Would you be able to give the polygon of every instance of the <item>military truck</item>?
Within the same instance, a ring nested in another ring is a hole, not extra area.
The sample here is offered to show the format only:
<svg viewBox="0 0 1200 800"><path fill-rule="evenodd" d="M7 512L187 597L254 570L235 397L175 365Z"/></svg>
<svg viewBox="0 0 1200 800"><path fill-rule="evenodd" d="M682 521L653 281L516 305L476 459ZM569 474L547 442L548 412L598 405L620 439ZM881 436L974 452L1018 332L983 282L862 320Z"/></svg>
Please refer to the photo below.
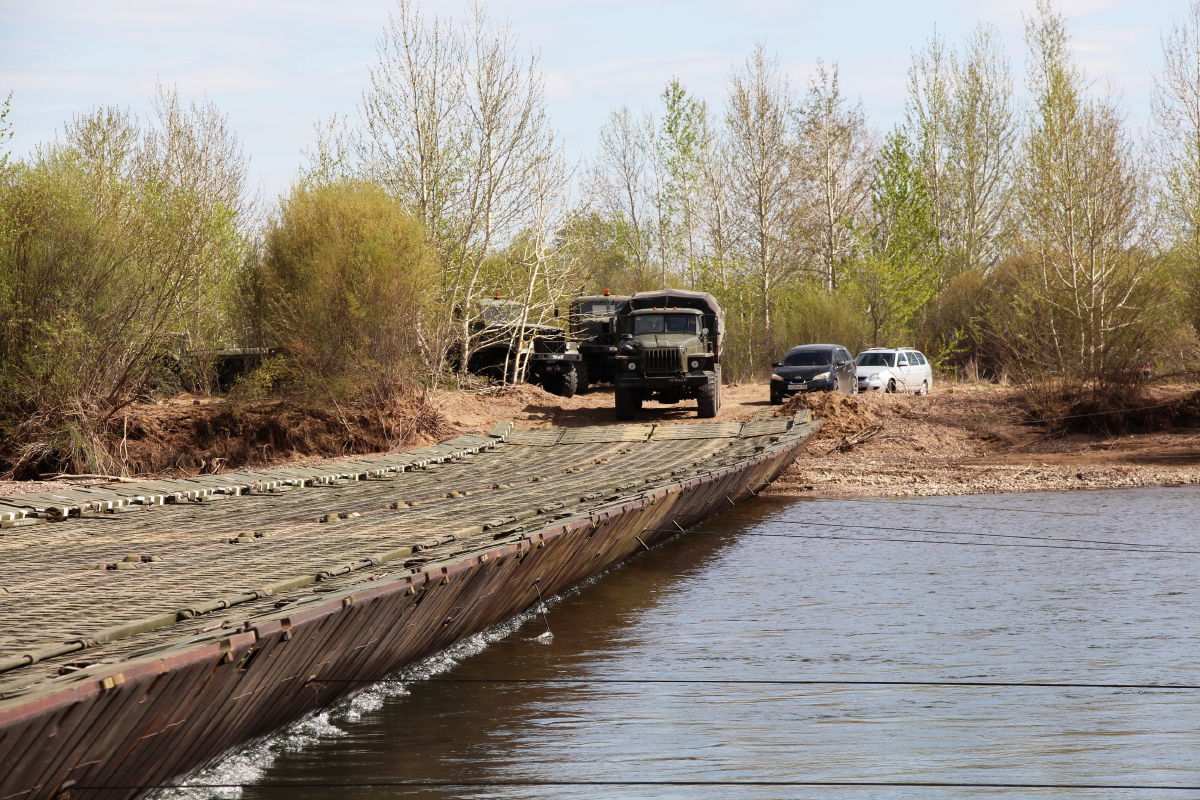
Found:
<svg viewBox="0 0 1200 800"><path fill-rule="evenodd" d="M618 318L618 350L616 358L615 397L616 418L621 421L632 420L644 401L651 399L668 404L695 398L699 417L714 418L720 406L721 365L720 360L724 321L722 308L711 294L684 290L666 290L637 293L629 300L625 310Z"/></svg>
<svg viewBox="0 0 1200 800"><path fill-rule="evenodd" d="M499 380L514 380L519 357L527 358L526 381L541 385L550 393L569 398L576 394L582 361L575 342L568 340L565 331L558 326L525 322L522 337L520 329L524 305L518 301L502 299L497 295L480 303L477 316L471 325L472 352L468 360L467 372Z"/></svg>
<svg viewBox="0 0 1200 800"><path fill-rule="evenodd" d="M603 295L592 295L576 297L570 304L568 317L571 339L577 342L579 352L582 360L579 368L578 391L584 391L590 383L615 383L615 360L618 344L617 319L631 297L620 295L613 295L606 289Z"/></svg>

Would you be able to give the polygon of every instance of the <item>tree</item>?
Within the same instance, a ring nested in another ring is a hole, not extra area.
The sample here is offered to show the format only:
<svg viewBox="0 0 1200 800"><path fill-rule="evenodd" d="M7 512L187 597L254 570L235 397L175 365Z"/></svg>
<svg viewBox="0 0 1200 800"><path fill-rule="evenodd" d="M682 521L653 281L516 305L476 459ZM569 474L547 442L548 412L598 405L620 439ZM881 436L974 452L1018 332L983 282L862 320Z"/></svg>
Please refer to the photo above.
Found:
<svg viewBox="0 0 1200 800"><path fill-rule="evenodd" d="M792 170L794 141L789 121L796 105L787 76L780 72L777 59L769 57L760 42L740 70L736 70L729 76L726 127L728 155L728 179L732 224L736 232L743 263L754 285L766 349L771 349L771 326L775 287L797 270L793 234L797 216L797 194Z"/></svg>
<svg viewBox="0 0 1200 800"><path fill-rule="evenodd" d="M1011 71L995 28L981 26L970 36L964 56L953 58L955 92L951 120L947 182L950 192L943 245L947 252L951 276L967 270L986 269L999 258L1003 223L1011 204L1017 137L1017 117L1014 105ZM945 278L940 276L939 283L944 284Z"/></svg>
<svg viewBox="0 0 1200 800"><path fill-rule="evenodd" d="M678 78L672 78L661 95L664 106L664 115L656 137L658 162L662 164L665 181L658 203L668 211L664 216L670 220L670 236L674 259L682 264L680 271L688 286L694 288L697 283L697 269L699 256L698 225L699 186L702 179L702 160L708 113L706 104L689 94Z"/></svg>
<svg viewBox="0 0 1200 800"><path fill-rule="evenodd" d="M1163 38L1164 68L1162 76L1155 81L1155 92L1152 102L1153 129L1150 152L1158 177L1159 200L1190 295L1190 314L1193 326L1200 330L1200 0L1190 2L1186 22L1177 25Z"/></svg>
<svg viewBox="0 0 1200 800"><path fill-rule="evenodd" d="M458 312L452 323L450 314L431 356L437 362L431 376L436 380L448 343L458 341L460 374L465 372L472 346L470 333L479 300L492 290L482 279L486 260L531 231L551 239L556 232L550 221L562 217L556 202L571 179L559 138L551 128L545 106L545 88L537 57L518 54L519 39L506 25L493 25L481 7L473 6L468 20L461 26L435 18L428 24L411 0L401 0L378 47L379 63L370 71L370 85L362 100L366 128L358 150L366 175L383 183L423 222L439 253L444 304Z"/></svg>
<svg viewBox="0 0 1200 800"><path fill-rule="evenodd" d="M859 233L860 259L855 276L855 285L871 324L873 345L879 345L887 339L905 333L912 318L936 293L935 265L940 257L940 245L933 206L911 142L903 132L896 130L888 136L875 164L871 196L871 218L869 227Z"/></svg>
<svg viewBox="0 0 1200 800"><path fill-rule="evenodd" d="M648 176L649 160L641 129L627 105L611 112L600 132L598 154L589 171L586 189L599 214L607 223L616 249L625 263L640 276L647 276L650 270L652 233L651 216L653 205L652 192Z"/></svg>
<svg viewBox="0 0 1200 800"><path fill-rule="evenodd" d="M0 104L0 170L3 170L7 165L10 154L6 148L9 141L13 138L14 134L13 126L11 122L8 118L12 109L12 101L13 93L10 91L3 104Z"/></svg>
<svg viewBox="0 0 1200 800"><path fill-rule="evenodd" d="M1028 84L1034 106L1019 165L1017 222L1023 271L1021 318L1012 320L1008 343L1025 369L1070 378L1092 387L1128 381L1138 348L1146 345L1154 323L1145 308L1147 286L1154 265L1138 222L1146 210L1143 179L1118 107L1110 97L1092 98L1086 91L1086 75L1071 59L1065 20L1044 0L1040 1L1036 15L1026 21L1026 40L1030 49Z"/></svg>
<svg viewBox="0 0 1200 800"><path fill-rule="evenodd" d="M905 130L916 145L918 161L925 181L946 260L936 266L939 289L961 271L989 267L998 257L998 237L1010 202L1017 127L1009 66L994 27L980 26L969 37L965 51L960 54L935 33L922 52L914 55L910 73Z"/></svg>
<svg viewBox="0 0 1200 800"><path fill-rule="evenodd" d="M840 92L837 63L828 67L818 60L804 103L796 110L797 129L797 173L802 185L808 229L819 266L819 277L828 292L832 292L838 287L841 267L850 254L854 221L867 200L870 189L874 146L861 103L851 105Z"/></svg>
<svg viewBox="0 0 1200 800"><path fill-rule="evenodd" d="M0 388L0 427L17 472L64 466L85 471L120 472L123 462L106 448L108 426L160 376L165 361L189 356L222 340L228 297L220 289L247 254L243 189L245 162L236 138L225 126L225 118L210 103L183 105L174 93L159 89L155 125L147 128L125 110L104 107L76 117L64 129L62 138L0 172Z"/></svg>

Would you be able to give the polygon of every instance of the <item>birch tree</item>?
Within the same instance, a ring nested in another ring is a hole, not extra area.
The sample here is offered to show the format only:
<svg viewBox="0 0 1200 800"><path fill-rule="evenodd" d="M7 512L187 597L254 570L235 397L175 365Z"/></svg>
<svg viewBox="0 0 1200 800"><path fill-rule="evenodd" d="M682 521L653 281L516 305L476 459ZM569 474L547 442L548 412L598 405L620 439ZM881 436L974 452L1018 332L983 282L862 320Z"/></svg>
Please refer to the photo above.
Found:
<svg viewBox="0 0 1200 800"><path fill-rule="evenodd" d="M788 79L780 70L777 58L769 57L760 42L741 68L734 71L727 81L728 97L726 116L728 179L732 225L736 231L744 265L755 287L764 337L770 346L774 292L778 284L797 270L792 234L797 215L797 198L792 168L794 143L790 121L796 103Z"/></svg>
<svg viewBox="0 0 1200 800"><path fill-rule="evenodd" d="M838 287L842 269L850 254L853 222L865 205L870 191L874 146L861 103L851 104L840 90L837 63L828 67L818 60L804 102L796 112L797 128L797 177L801 183L807 230L818 266L819 278L827 291L832 292Z"/></svg>
<svg viewBox="0 0 1200 800"><path fill-rule="evenodd" d="M1077 375L1093 386L1122 376L1150 324L1141 305L1151 268L1137 222L1145 207L1140 171L1119 109L1110 97L1089 97L1085 73L1072 61L1064 19L1044 0L1026 24L1026 40L1030 49L1028 84L1035 105L1023 149L1018 183L1019 225L1033 280L1020 287L1033 301L1025 321L1033 351L1024 351L1030 365L1041 362L1058 374Z"/></svg>
<svg viewBox="0 0 1200 800"><path fill-rule="evenodd" d="M1191 280L1193 294L1200 297L1200 0L1191 0L1185 22L1176 25L1163 39L1164 69L1161 77L1156 79L1152 110L1155 126L1151 142L1151 153L1158 176L1160 200L1173 240Z"/></svg>
<svg viewBox="0 0 1200 800"><path fill-rule="evenodd" d="M597 156L590 166L586 190L603 217L613 226L615 243L627 262L636 272L643 274L649 272L651 257L651 216L653 212L652 188L649 175L650 165L640 125L627 105L611 112L600 132Z"/></svg>
<svg viewBox="0 0 1200 800"><path fill-rule="evenodd" d="M939 289L963 269L985 269L996 261L1003 219L1010 203L1017 128L1011 72L995 28L980 26L971 35L962 54L950 47L935 33L923 51L913 56L906 109L906 131L916 143L919 162L946 258L937 267Z"/></svg>
<svg viewBox="0 0 1200 800"><path fill-rule="evenodd" d="M427 21L411 0L401 0L377 48L379 60L370 73L370 84L363 97L364 134L359 153L368 174L388 186L423 221L435 242L442 262L442 288L447 306L458 310L456 325L444 324L429 357L439 366L446 339L458 340L460 375L466 371L478 301L490 290L482 281L486 259L498 250L509 247L525 231L543 229L553 213L551 201L569 180L561 142L551 127L546 110L544 81L536 55L521 55L518 38L507 25L495 25L480 6L473 6L463 24L437 18Z"/></svg>

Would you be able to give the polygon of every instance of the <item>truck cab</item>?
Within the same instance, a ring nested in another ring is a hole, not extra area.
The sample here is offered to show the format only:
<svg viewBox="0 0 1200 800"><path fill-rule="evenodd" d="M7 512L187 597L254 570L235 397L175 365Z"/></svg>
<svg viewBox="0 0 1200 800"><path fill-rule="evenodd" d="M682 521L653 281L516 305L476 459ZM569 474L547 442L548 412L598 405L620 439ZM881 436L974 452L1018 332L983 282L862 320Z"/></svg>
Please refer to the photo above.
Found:
<svg viewBox="0 0 1200 800"><path fill-rule="evenodd" d="M616 390L615 395L617 420L632 420L644 401L649 400L670 404L686 399L696 399L699 417L710 418L716 416L720 403L720 347L723 312L714 297L706 293L670 290L662 292L650 292L635 294L629 301L629 310L619 318L619 343L614 361Z"/></svg>
<svg viewBox="0 0 1200 800"><path fill-rule="evenodd" d="M619 316L630 300L630 296L612 295L606 289L603 295L578 296L571 303L569 311L570 336L577 344L582 361L578 383L580 392L590 383L613 383L618 341L617 325Z"/></svg>

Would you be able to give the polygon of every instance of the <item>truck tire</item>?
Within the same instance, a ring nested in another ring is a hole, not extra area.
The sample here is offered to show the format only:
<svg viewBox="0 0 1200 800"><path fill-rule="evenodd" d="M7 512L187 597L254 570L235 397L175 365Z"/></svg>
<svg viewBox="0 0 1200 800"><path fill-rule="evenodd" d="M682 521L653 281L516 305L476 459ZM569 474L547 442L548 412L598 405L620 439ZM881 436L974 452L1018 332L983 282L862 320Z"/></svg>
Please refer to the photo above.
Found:
<svg viewBox="0 0 1200 800"><path fill-rule="evenodd" d="M577 384L576 393L583 393L588 389L590 378L587 362L580 360L576 365Z"/></svg>
<svg viewBox="0 0 1200 800"><path fill-rule="evenodd" d="M706 383L697 389L698 417L703 418L714 418L718 412L720 400L720 388L716 372L705 372Z"/></svg>
<svg viewBox="0 0 1200 800"><path fill-rule="evenodd" d="M636 389L617 387L615 391L615 404L616 420L621 421L630 421L634 419L637 411L641 409L641 398Z"/></svg>
<svg viewBox="0 0 1200 800"><path fill-rule="evenodd" d="M578 387L578 365L568 365L558 378L556 388L559 390L553 393L565 398L571 398L576 394Z"/></svg>

